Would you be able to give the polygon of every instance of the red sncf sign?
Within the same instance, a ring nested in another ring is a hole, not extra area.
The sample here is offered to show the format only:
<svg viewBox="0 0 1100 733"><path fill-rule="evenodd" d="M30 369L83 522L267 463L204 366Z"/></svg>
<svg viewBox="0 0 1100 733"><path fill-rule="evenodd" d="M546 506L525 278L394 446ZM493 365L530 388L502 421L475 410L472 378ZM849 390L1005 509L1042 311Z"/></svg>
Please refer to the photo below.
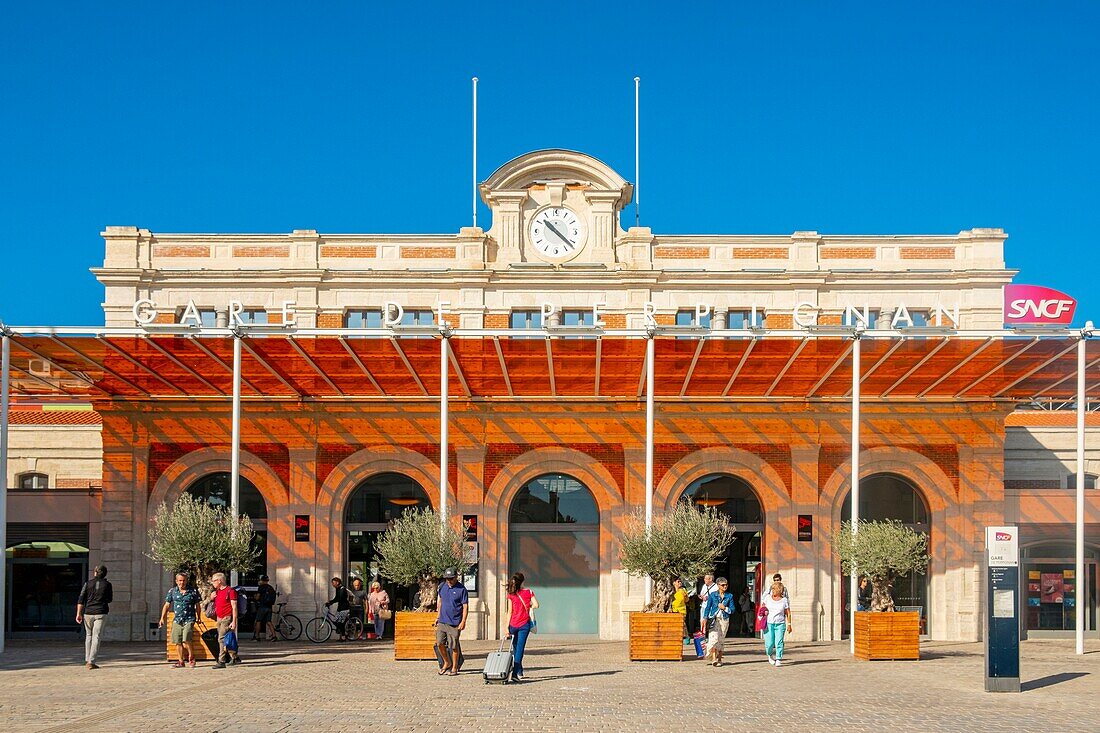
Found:
<svg viewBox="0 0 1100 733"><path fill-rule="evenodd" d="M999 542L1002 541L1011 541L1012 537L1011 533L999 532L995 532L995 540Z"/></svg>
<svg viewBox="0 0 1100 733"><path fill-rule="evenodd" d="M1004 323L1010 325L1068 325L1072 322L1076 307L1076 300L1060 291L1040 286L1022 285L1009 285L1004 287Z"/></svg>

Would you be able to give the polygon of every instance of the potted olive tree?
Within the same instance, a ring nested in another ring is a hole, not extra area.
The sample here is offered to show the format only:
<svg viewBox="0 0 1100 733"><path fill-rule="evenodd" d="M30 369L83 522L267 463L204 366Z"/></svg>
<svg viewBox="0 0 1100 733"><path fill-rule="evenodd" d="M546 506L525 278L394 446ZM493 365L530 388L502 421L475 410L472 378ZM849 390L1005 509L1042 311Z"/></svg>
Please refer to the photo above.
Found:
<svg viewBox="0 0 1100 733"><path fill-rule="evenodd" d="M395 613L394 618L395 659L435 659L434 611L440 578L446 568L455 568L461 578L469 566L465 552L465 529L441 524L440 518L430 509L408 509L382 534L375 546L379 561L379 574L399 584L418 586L419 605L414 610Z"/></svg>
<svg viewBox="0 0 1100 733"><path fill-rule="evenodd" d="M714 563L735 539L735 529L726 517L713 508L698 508L685 501L678 503L671 511L654 518L651 528L645 527L644 512L640 511L630 516L623 530L620 561L624 571L631 576L651 578L653 585L651 599L641 611L630 613L630 660L681 660L683 615L669 612L673 596L673 580L680 576L689 587L700 576L713 571Z"/></svg>
<svg viewBox="0 0 1100 733"><path fill-rule="evenodd" d="M851 522L843 522L840 530L834 537L834 550L841 562L842 572L851 575L857 573L868 578L872 588L870 611L855 612L855 657L865 660L884 659L919 659L920 614L916 612L895 612L891 590L896 579L909 573L926 574L930 557L927 548L927 535L912 530L897 520L859 521L858 532L853 532Z"/></svg>
<svg viewBox="0 0 1100 733"><path fill-rule="evenodd" d="M171 573L184 572L193 578L204 599L211 593L210 577L217 572L247 572L254 568L260 551L252 544L254 532L251 520L245 515L232 518L227 508L214 506L184 493L171 508L162 503L152 518L152 525L148 533L149 551L145 554ZM218 648L211 649L193 639L193 649L197 659L215 658ZM170 645L168 649L169 658L174 658L175 651ZM167 621L169 628L174 619L170 613ZM200 628L205 624L199 619Z"/></svg>

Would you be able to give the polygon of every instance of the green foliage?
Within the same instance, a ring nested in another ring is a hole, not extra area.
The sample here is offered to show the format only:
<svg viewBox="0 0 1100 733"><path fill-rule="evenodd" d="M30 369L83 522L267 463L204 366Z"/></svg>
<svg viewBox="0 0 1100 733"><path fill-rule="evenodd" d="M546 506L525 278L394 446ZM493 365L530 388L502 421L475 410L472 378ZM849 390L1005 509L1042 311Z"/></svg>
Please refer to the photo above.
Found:
<svg viewBox="0 0 1100 733"><path fill-rule="evenodd" d="M209 577L216 572L248 572L254 568L260 551L252 546L254 532L251 520L243 514L234 521L227 508L212 506L185 493L180 497L172 508L162 503L156 511L148 534L150 550L147 555L169 571L190 573L203 588L208 587Z"/></svg>
<svg viewBox="0 0 1100 733"><path fill-rule="evenodd" d="M849 575L856 572L869 578L872 585L872 596L871 611L893 610L893 602L890 590L896 578L912 572L923 574L927 572L930 556L927 549L928 537L924 534L913 531L897 520L859 521L858 532L852 533L851 522L843 522L840 531L833 536L834 553L840 559L843 572Z"/></svg>
<svg viewBox="0 0 1100 733"><path fill-rule="evenodd" d="M713 571L715 562L734 540L736 530L727 517L713 508L698 508L686 501L677 504L671 511L655 517L649 532L645 528L644 511L640 510L629 517L623 532L620 555L620 561L624 571L633 576L652 578L655 584L653 600L644 610L655 612L666 612L671 602L671 580L676 577L684 578L687 585L695 578Z"/></svg>
<svg viewBox="0 0 1100 733"><path fill-rule="evenodd" d="M465 554L465 526L461 530L451 525L441 526L439 517L430 509L408 509L381 535L375 546L379 561L379 573L400 585L420 584L421 604L418 610L425 611L434 605L436 585L445 569L455 567L460 577L469 567Z"/></svg>

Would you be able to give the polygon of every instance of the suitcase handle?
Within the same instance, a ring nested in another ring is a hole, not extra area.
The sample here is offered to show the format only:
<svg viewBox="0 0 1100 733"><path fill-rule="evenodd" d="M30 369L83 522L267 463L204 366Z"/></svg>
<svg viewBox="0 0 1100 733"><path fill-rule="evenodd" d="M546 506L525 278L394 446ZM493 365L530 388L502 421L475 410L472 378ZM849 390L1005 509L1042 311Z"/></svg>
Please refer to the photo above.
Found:
<svg viewBox="0 0 1100 733"><path fill-rule="evenodd" d="M502 654L504 651L506 641L509 645L509 649L511 647L512 634L506 634L502 639L501 644L499 650Z"/></svg>

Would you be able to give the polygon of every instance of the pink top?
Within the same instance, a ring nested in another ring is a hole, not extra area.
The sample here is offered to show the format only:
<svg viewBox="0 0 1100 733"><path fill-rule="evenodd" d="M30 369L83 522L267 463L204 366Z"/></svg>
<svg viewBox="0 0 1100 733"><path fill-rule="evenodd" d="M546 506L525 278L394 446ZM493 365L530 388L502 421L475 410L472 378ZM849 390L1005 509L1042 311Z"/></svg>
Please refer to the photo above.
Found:
<svg viewBox="0 0 1100 733"><path fill-rule="evenodd" d="M518 628L526 625L530 620L530 609L533 593L531 590L522 587L517 594L509 594L507 597L511 603L511 614L509 622L509 626L513 628Z"/></svg>

